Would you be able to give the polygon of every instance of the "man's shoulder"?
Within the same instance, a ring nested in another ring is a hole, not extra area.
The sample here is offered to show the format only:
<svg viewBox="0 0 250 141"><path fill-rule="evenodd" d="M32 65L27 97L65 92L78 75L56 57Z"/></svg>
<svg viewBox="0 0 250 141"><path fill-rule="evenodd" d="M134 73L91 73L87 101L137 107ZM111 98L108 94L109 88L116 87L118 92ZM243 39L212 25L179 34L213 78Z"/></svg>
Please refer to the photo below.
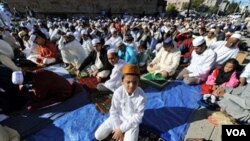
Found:
<svg viewBox="0 0 250 141"><path fill-rule="evenodd" d="M119 93L123 91L124 89L123 85L121 85L121 86L117 88L114 92L114 94L117 93Z"/></svg>
<svg viewBox="0 0 250 141"><path fill-rule="evenodd" d="M215 51L210 48L207 48L204 52L203 54L210 56L211 55L215 55L216 54Z"/></svg>
<svg viewBox="0 0 250 141"><path fill-rule="evenodd" d="M224 47L227 42L228 41L217 41L211 45L215 45L217 49L219 47Z"/></svg>

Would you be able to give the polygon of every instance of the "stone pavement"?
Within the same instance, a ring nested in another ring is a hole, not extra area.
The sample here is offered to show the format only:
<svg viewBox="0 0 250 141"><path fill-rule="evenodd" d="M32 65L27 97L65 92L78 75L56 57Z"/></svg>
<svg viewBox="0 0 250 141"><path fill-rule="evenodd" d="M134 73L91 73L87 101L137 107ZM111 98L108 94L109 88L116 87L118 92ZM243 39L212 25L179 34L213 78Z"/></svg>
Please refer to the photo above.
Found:
<svg viewBox="0 0 250 141"><path fill-rule="evenodd" d="M208 141L221 141L221 136L222 132L221 130L221 126L215 126L210 123L209 123L207 119L210 114L211 116L212 111L210 111L205 108L199 108L201 109L197 110L192 120L187 133L185 137L185 141L188 138L203 138L207 140ZM248 49L248 56L243 63L243 65L245 65L250 62L250 57L249 53L250 49L250 38L243 37L242 41L245 41L247 44L249 48Z"/></svg>

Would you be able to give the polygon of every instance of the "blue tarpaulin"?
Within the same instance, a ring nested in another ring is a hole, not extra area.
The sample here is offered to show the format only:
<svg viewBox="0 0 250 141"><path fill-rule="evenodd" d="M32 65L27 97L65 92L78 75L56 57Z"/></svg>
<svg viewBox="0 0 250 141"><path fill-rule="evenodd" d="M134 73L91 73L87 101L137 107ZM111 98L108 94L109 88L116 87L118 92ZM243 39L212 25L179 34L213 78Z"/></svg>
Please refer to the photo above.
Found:
<svg viewBox="0 0 250 141"><path fill-rule="evenodd" d="M141 127L149 130L157 134L162 138L168 141L180 141L184 139L186 133L194 111L200 106L196 103L201 97L199 93L200 89L200 86L188 86L183 83L184 82L176 81L168 84L164 89L160 91L156 89L152 88L148 88L144 89L147 98L147 102L145 112L141 126ZM37 132L27 138L28 141L83 141L94 141L94 133L97 128L109 115L101 115L96 109L95 105L91 103L84 103L81 107L74 110L70 112L68 112L54 120L51 124ZM83 100L80 98L75 98L76 101L71 104L78 103Z"/></svg>

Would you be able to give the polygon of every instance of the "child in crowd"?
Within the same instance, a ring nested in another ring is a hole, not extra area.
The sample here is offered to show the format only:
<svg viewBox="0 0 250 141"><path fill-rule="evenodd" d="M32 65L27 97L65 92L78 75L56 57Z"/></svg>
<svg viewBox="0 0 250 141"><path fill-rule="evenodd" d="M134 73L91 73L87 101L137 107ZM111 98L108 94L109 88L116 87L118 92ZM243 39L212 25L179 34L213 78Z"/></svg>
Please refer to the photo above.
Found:
<svg viewBox="0 0 250 141"><path fill-rule="evenodd" d="M95 133L95 138L98 140L102 140L106 138L109 134L113 133L113 134L112 138L116 140L117 141L136 141L138 140L139 128L139 124L141 123L144 112L145 102L144 91L139 87L138 86L140 75L139 69L137 65L127 64L122 68L122 86L115 90L112 100L112 101L109 118L102 124L100 126Z"/></svg>
<svg viewBox="0 0 250 141"><path fill-rule="evenodd" d="M137 56L140 70L141 73L146 73L147 71L147 63L151 61L151 58L149 52L147 51L147 47L145 42L141 42L138 47L138 52Z"/></svg>
<svg viewBox="0 0 250 141"><path fill-rule="evenodd" d="M220 90L221 92L222 87L229 87L234 88L238 86L239 82L236 72L237 69L239 64L237 60L235 59L229 59L229 60L225 62L225 64L221 67L216 67L213 71L211 75L209 75L207 80L205 84L202 85L202 89L203 99L205 101L209 99L207 98L211 98L211 103L215 103L216 102L216 98L220 95Z"/></svg>

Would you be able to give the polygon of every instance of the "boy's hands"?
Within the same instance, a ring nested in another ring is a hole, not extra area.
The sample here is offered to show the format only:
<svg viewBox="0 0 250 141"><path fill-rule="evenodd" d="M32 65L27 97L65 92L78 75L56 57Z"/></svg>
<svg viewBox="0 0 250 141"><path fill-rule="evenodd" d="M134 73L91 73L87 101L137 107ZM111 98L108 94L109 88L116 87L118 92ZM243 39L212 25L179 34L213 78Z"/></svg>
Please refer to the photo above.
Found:
<svg viewBox="0 0 250 141"><path fill-rule="evenodd" d="M213 94L216 96L223 97L223 96L225 93L225 89L222 87L218 87L214 92L213 90Z"/></svg>
<svg viewBox="0 0 250 141"><path fill-rule="evenodd" d="M212 89L214 92L219 86L218 85L214 85Z"/></svg>
<svg viewBox="0 0 250 141"><path fill-rule="evenodd" d="M124 136L121 130L119 128L114 130L113 130L112 134L113 132L113 137L111 137L117 141L123 141L124 137Z"/></svg>

